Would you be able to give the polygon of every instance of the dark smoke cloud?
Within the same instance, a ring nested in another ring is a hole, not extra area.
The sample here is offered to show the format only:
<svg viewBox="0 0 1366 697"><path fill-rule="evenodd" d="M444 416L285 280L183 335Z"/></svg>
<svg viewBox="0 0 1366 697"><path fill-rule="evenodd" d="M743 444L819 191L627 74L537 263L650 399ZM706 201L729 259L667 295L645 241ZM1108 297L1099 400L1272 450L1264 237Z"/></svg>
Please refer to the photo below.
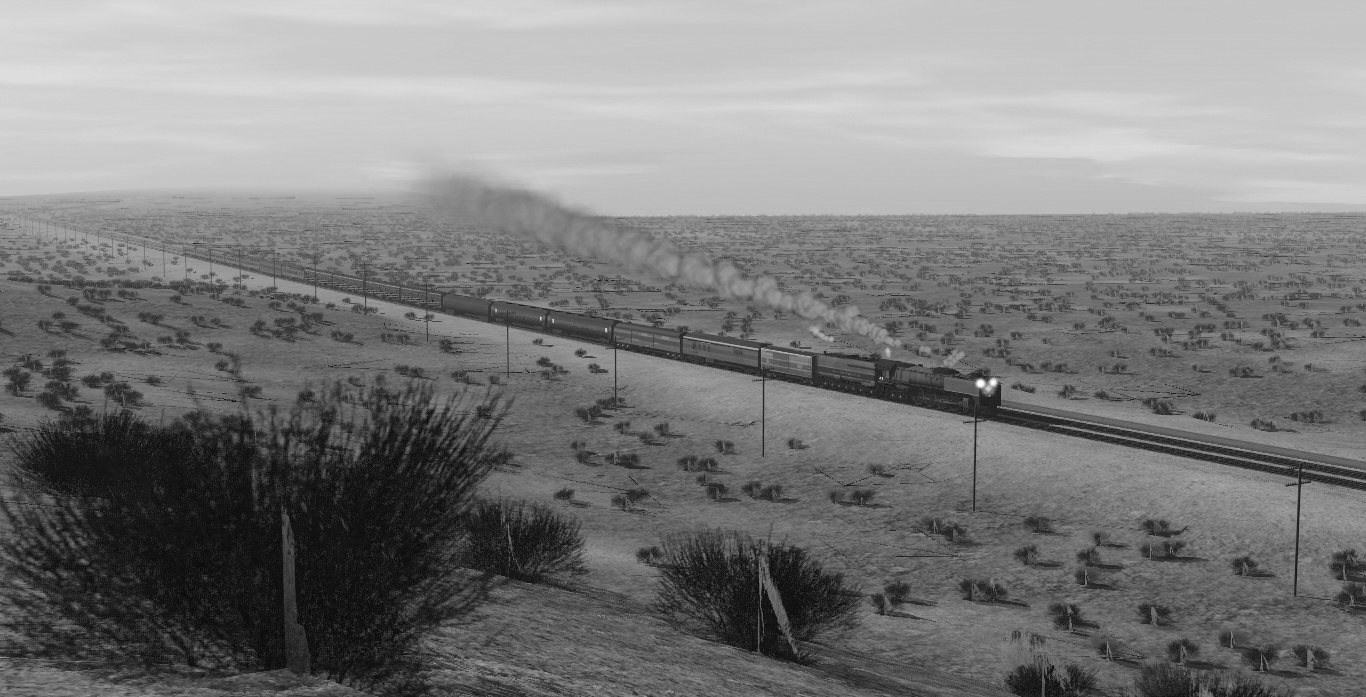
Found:
<svg viewBox="0 0 1366 697"><path fill-rule="evenodd" d="M903 348L903 343L888 331L861 316L856 306L831 307L807 292L792 294L779 290L776 279L768 276L748 277L731 263L713 260L703 255L685 253L667 241L657 240L639 232L614 226L595 216L560 204L543 194L467 174L431 176L419 188L438 212L481 223L498 231L541 242L575 256L589 257L625 267L629 272L645 275L656 281L712 290L723 298L751 301L808 319L831 323L845 333L860 335L889 347Z"/></svg>

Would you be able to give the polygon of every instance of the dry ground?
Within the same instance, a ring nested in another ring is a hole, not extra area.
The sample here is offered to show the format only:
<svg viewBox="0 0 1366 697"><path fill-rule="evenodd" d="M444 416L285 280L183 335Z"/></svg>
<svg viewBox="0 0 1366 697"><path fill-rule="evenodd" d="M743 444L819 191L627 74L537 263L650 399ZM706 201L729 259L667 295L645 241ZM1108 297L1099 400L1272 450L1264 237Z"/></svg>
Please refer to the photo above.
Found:
<svg viewBox="0 0 1366 697"><path fill-rule="evenodd" d="M977 514L970 512L972 424L962 417L777 382L765 383L767 454L760 458L760 383L747 376L622 352L618 357L619 379L630 407L591 427L573 417L573 408L611 394L613 374L588 374L589 361L612 367L610 350L561 339L532 344L538 334L510 331L513 369L504 379L516 405L504 434L517 456L514 467L489 478L489 492L550 502L552 493L568 485L584 505L564 508L582 521L591 572L584 582L643 604L652 599L654 572L634 561L634 551L671 531L702 525L736 529L800 545L869 593L899 577L925 605L907 605L903 617L878 616L867 606L861 629L839 643L904 666L932 668L999 684L1000 644L1013 628L1052 637L1059 653L1100 671L1106 685L1128 684L1136 667L1093 659L1085 637L1052 630L1045 608L1051 601L1077 602L1104 634L1150 657L1161 656L1166 641L1187 636L1203 646L1206 661L1236 669L1238 657L1214 643L1222 628L1248 629L1259 643L1319 644L1333 653L1332 670L1310 675L1282 658L1276 679L1313 694L1353 694L1366 671L1363 617L1349 615L1325 600L1338 592L1326 566L1332 551L1362 544L1366 508L1358 492L1309 487L1305 492L1299 599L1289 597L1295 522L1295 494L1277 477L987 423L980 428ZM402 346L378 341L379 333L404 325L419 337L421 324L400 319L406 309L385 305L375 318L330 311L321 333L295 342L258 338L245 332L254 319L279 316L254 297L241 309L193 295L184 308L169 303L167 291L141 291L144 301L109 303L110 311L147 339L166 332L134 320L138 311L165 312L167 325L189 329L197 342L218 341L242 355L244 377L265 389L262 398L286 405L302 383L389 372L399 363L427 368L443 391L454 388L450 370L483 370L481 381L505 368L504 328L448 317L433 325L433 343ZM101 335L42 334L34 322L65 306L61 299L41 297L30 283L0 283L7 309L5 358L62 347L80 362L77 375L108 370L133 381L151 373L164 377L162 386L136 385L147 395L146 416L171 418L191 406L190 385L204 406L236 409L236 384L215 371L208 351L167 349L161 357L104 352L93 341ZM604 681L657 695L655 674L680 687L694 671L674 669L681 652L697 665L713 667L695 694L750 693L752 687L725 683L755 675L750 656L745 668L704 658L689 643L656 664L594 644L601 661L576 661L569 652L586 640L546 641L557 632L495 606L488 622L504 621L514 629L473 629L509 638L507 654L477 659L544 672L584 689ZM1084 589L1072 582L1073 556L1096 530L1108 530L1129 549L1103 549L1104 563L1124 566L1109 574L1114 590ZM738 454L719 456L732 501L715 502L673 462L684 454L709 455L716 439L734 441ZM1146 540L1138 522L1163 517L1185 527L1189 563L1144 561L1135 549ZM956 583L966 577L997 579L1029 607L970 603L959 598ZM577 464L568 444L583 439L598 454L618 450L641 453L643 469ZM973 543L954 545L917 531L918 520L932 514L965 524ZM611 429L616 420L630 420L634 432L666 420L681 436L653 446ZM31 428L43 414L32 400L5 396L0 401L8 425ZM871 506L833 505L826 493L851 482L877 491ZM1171 605L1175 625L1158 629L1139 623L1136 606L1143 601ZM784 485L784 503L756 501L739 493L740 484L753 480ZM1250 553L1277 576L1259 579L1233 577L1228 561ZM638 484L653 494L632 513L610 507L610 496ZM1010 552L1027 543L1038 544L1044 558L1064 562L1058 568L1026 568ZM1020 524L1026 515L1046 515L1061 521L1058 535L1036 535ZM563 380L546 381L533 371L540 355L572 369ZM218 315L231 329L203 331L187 324L190 314ZM434 347L437 335L466 341L459 356L443 355ZM616 619L600 635L650 631ZM358 343L340 344L325 336L332 328L355 332ZM546 607L547 616L584 607L577 602ZM533 642L545 652L539 664L527 665ZM891 477L872 477L871 464L887 465ZM799 437L811 447L792 451L784 442Z"/></svg>

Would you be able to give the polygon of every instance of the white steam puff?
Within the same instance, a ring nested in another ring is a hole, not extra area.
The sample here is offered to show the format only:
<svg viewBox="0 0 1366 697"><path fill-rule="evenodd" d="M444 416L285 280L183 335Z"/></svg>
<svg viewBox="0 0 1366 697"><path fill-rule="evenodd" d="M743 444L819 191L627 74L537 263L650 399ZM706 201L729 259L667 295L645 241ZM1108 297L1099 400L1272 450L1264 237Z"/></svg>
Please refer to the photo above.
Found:
<svg viewBox="0 0 1366 697"><path fill-rule="evenodd" d="M814 337L826 342L836 342L835 338L824 333L819 326L812 325L808 329Z"/></svg>
<svg viewBox="0 0 1366 697"><path fill-rule="evenodd" d="M942 361L943 367L952 368L965 357L965 353L960 350L954 350L951 354Z"/></svg>
<svg viewBox="0 0 1366 697"><path fill-rule="evenodd" d="M695 254L686 254L666 241L655 240L639 232L616 228L586 213L574 211L536 192L493 184L469 175L453 175L428 179L424 187L435 208L479 221L500 231L530 238L577 256L590 257L618 264L633 272L650 275L653 280L715 290L723 298L756 301L768 307L810 319L833 323L843 332L860 335L879 343L900 349L903 343L889 334L887 330L860 316L857 307L833 308L806 292L794 295L778 290L776 279L768 276L747 277L733 265Z"/></svg>

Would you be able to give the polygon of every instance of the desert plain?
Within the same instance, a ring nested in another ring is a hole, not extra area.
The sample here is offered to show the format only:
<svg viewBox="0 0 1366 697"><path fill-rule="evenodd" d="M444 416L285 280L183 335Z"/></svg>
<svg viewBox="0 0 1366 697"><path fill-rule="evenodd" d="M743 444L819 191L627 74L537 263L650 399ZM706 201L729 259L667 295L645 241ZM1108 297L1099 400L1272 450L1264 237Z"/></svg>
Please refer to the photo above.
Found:
<svg viewBox="0 0 1366 697"><path fill-rule="evenodd" d="M1126 686L1144 662L1166 660L1166 643L1186 637L1200 646L1200 667L1252 670L1217 638L1232 630L1258 645L1321 645L1333 659L1312 672L1286 653L1265 677L1306 694L1353 694L1366 674L1366 614L1341 607L1331 555L1366 544L1366 506L1359 491L1312 485L1302 492L1297 597L1292 597L1297 493L1284 477L1074 439L994 422L682 363L437 313L429 323L405 306L330 290L282 281L234 270L235 254L383 280L430 292L459 292L827 350L868 352L882 347L827 325L814 337L812 322L700 289L672 286L488 230L440 222L403 197L143 195L8 200L0 236L0 337L6 365L64 350L79 376L109 373L142 394L130 408L155 421L198 408L228 410L290 404L300 388L333 380L431 380L439 391L501 389L515 404L499 435L516 457L487 481L488 493L554 504L582 522L590 571L579 583L617 600L597 605L531 587L509 586L510 606L490 605L476 622L445 632L454 662L526 672L589 695L594 684L617 694L848 694L857 687L718 645L671 635L648 614L657 572L634 555L669 533L705 524L797 545L871 595L895 579L909 584L911 602L886 615L866 604L858 629L830 639L830 645L897 666L1001 685L1000 648L1013 630L1045 636L1058 657L1098 670L1105 689ZM959 350L965 367L986 367L1005 382L1007 399L1361 460L1366 458L1365 215L804 217L615 219L627 225L839 304L852 304L907 344L892 357L930 363ZM192 279L224 286L219 296L150 288L89 299L59 283L79 276L87 283ZM57 412L39 404L42 378L25 392L0 396L1 426L20 436ZM110 328L72 310L70 295L98 305L152 351L100 345ZM1187 545L1176 559L1147 559L1138 548L1161 541L1140 526L1147 519L1170 520ZM678 459L715 456L729 494L713 499ZM991 579L1009 589L1008 602L967 601L958 589L963 579ZM1073 576L1097 531L1111 535L1085 588ZM612 395L615 386L627 405L587 424L574 411ZM1085 626L1056 629L1047 608L1058 601L1081 607ZM57 407L114 408L97 389L84 389ZM961 525L967 536L951 541L924 528L926 517ZM276 301L323 314L308 330L282 331L298 313ZM1143 602L1171 607L1171 621L1154 627L1137 610ZM748 482L782 486L778 501L741 494ZM1236 576L1231 561L1248 554L1264 576ZM635 487L651 494L623 510L611 498ZM1105 661L1093 644L1104 636L1120 649L1119 661ZM620 638L647 634L668 645L651 652ZM863 506L830 497L857 490L874 492ZM1032 543L1042 563L1024 565L1013 552ZM1023 521L1049 517L1055 531L1039 534ZM638 454L639 465L613 465L613 453ZM976 512L972 511L974 428L977 436ZM237 357L236 376L219 367L228 353ZM545 372L543 358L569 372ZM575 658L591 645L597 660Z"/></svg>

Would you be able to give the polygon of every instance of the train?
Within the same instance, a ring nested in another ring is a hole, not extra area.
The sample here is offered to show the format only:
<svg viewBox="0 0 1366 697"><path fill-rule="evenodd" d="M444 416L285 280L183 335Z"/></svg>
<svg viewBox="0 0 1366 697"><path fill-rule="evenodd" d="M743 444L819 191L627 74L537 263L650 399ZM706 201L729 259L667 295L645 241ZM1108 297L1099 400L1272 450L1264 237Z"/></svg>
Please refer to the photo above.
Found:
<svg viewBox="0 0 1366 697"><path fill-rule="evenodd" d="M982 368L965 373L952 368L921 365L866 355L812 351L675 328L667 328L452 293L433 293L423 287L404 286L328 272L312 272L296 265L277 265L249 257L238 260L241 267L262 275L274 275L448 313L457 316L559 336L595 344L894 401L985 416L995 416L1002 403L999 381Z"/></svg>
<svg viewBox="0 0 1366 697"><path fill-rule="evenodd" d="M1000 382L983 369L965 373L949 367L931 367L868 355L811 351L695 331L662 327L444 292L433 305L451 315L558 336L599 345L878 398L910 403L919 406L995 416L1001 404Z"/></svg>

